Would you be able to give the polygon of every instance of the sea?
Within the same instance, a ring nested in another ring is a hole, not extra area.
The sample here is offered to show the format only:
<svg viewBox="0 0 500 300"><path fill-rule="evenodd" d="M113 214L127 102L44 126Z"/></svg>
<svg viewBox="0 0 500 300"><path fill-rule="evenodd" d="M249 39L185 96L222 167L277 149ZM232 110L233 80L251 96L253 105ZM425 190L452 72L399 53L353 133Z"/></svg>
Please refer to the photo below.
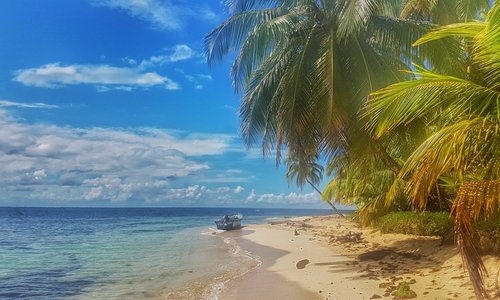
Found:
<svg viewBox="0 0 500 300"><path fill-rule="evenodd" d="M280 218L331 214L331 210L224 208L54 208L0 207L0 299L216 299L226 283L233 278L240 276L259 265L258 258L240 248L234 240L212 234L215 230L214 220L226 214L241 212L244 216L243 224L254 224Z"/></svg>

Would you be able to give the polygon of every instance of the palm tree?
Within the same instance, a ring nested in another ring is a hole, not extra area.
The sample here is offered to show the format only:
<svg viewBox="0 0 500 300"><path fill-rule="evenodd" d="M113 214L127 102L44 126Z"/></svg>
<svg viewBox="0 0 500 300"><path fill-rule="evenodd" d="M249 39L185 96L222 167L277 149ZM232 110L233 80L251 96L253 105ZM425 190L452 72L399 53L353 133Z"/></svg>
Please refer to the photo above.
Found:
<svg viewBox="0 0 500 300"><path fill-rule="evenodd" d="M375 156L350 157L347 155L338 155L330 161L327 167L327 174L334 175L323 191L324 199L338 199L342 204L353 205L357 207L355 217L362 226L374 225L378 219L390 211L408 209L408 202L400 181L399 184L395 185L396 174L389 169L379 160ZM391 189L393 189L392 193L397 200L388 203L384 200ZM393 186L396 186L400 188L393 188Z"/></svg>
<svg viewBox="0 0 500 300"><path fill-rule="evenodd" d="M303 160L304 155L298 156L289 154L289 156L286 161L287 169L286 177L289 184L295 179L296 185L302 189L305 184L309 184L334 211L337 214L343 218L343 214L336 208L332 202L333 198L325 198L322 192L318 189L317 185L321 182L324 170L323 166L317 163L315 159ZM299 156L302 159L298 159Z"/></svg>
<svg viewBox="0 0 500 300"><path fill-rule="evenodd" d="M357 116L360 105L370 92L408 77L399 70L408 69L406 62L401 60L402 56L410 55L411 43L429 28L416 21L398 19L385 15L393 1L387 0L324 0L320 1L306 0L287 1L283 0L227 0L230 17L205 37L205 52L210 64L220 61L232 51L238 51L232 69L232 74L235 90L243 94L240 114L242 135L248 146L262 142L263 153L268 154L275 148L277 164L281 161L281 153L285 146L293 152L300 153L296 148L304 147L316 149L327 157L334 157L338 151L354 151L353 141L366 145L362 151L372 151L396 174L401 167L398 161L388 153L381 142L375 143L363 129ZM409 52L404 55L400 53L405 49Z"/></svg>
<svg viewBox="0 0 500 300"><path fill-rule="evenodd" d="M453 76L434 72L423 67L416 66L415 76L419 79L394 84L374 93L364 111L363 116L369 119L367 127L375 137L381 137L403 126L409 126L416 121L423 122L435 128L433 134L419 146L407 160L399 174L399 178L408 177L406 188L409 198L415 206L425 209L428 199L429 193L435 186L440 184L440 179L451 174L457 181L458 189L454 197L452 212L455 216L455 228L459 244L477 296L480 300L488 297L483 285L483 277L486 271L479 254L478 246L473 237L472 222L480 218L488 218L500 209L500 3L496 2L489 12L484 22L472 22L452 24L438 28L421 38L414 44L421 45L437 40L452 38L458 40L462 46L463 64L462 76Z"/></svg>

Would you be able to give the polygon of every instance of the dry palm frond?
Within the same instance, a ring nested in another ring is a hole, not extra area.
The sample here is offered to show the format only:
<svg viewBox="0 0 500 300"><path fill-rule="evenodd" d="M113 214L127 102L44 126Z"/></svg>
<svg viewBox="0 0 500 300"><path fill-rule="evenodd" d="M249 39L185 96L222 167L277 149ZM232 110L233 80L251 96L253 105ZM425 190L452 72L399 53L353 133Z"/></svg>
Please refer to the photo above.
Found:
<svg viewBox="0 0 500 300"><path fill-rule="evenodd" d="M455 215L455 229L456 235L463 259L472 281L477 299L489 298L487 293L483 284L483 277L488 273L482 261L478 244L475 238L472 223L480 217L491 215L500 210L500 180L491 180L489 181L484 181L466 182L462 184L455 199L452 210Z"/></svg>

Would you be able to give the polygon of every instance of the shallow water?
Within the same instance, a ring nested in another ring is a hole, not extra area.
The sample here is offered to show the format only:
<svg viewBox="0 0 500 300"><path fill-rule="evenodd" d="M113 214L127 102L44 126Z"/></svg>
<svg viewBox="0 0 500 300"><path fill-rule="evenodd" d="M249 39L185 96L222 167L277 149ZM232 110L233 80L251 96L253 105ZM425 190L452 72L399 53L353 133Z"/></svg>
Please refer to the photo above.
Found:
<svg viewBox="0 0 500 300"><path fill-rule="evenodd" d="M215 217L236 211L233 209L197 208L161 208L151 209L131 208L123 209L81 208L0 208L0 299L137 299L160 298L181 293L204 293L205 298L215 297L218 286L232 276L236 276L255 266L256 262L229 241L204 233L212 226ZM245 215L244 223L260 223L270 217L327 214L329 210L237 209ZM213 294L207 294L207 287L211 287Z"/></svg>

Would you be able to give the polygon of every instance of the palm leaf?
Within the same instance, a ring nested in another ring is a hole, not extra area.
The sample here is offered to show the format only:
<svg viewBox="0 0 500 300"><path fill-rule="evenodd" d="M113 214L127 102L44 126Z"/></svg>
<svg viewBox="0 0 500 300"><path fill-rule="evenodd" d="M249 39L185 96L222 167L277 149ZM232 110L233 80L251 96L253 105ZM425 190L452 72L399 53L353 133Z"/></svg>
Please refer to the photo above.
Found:
<svg viewBox="0 0 500 300"><path fill-rule="evenodd" d="M440 27L428 33L415 42L413 45L416 46L433 41L449 37L458 37L475 38L479 33L485 29L485 24L482 22L468 22L466 23L458 23Z"/></svg>
<svg viewBox="0 0 500 300"><path fill-rule="evenodd" d="M482 217L491 216L496 212L500 211L500 180L488 180L484 181L466 182L462 184L454 201L452 211L455 215L455 230L457 239L460 246L462 255L473 284L477 299L490 298L484 287L483 277L488 273L481 258L480 250L472 227L472 223Z"/></svg>
<svg viewBox="0 0 500 300"><path fill-rule="evenodd" d="M434 134L421 145L410 157L400 173L401 178L413 172L409 180L407 190L413 203L422 209L426 206L427 197L441 175L452 170L457 173L459 177L464 178L465 174L469 173L478 168L487 172L482 174L482 178L500 178L500 119L489 117L485 117L462 121L444 128Z"/></svg>
<svg viewBox="0 0 500 300"><path fill-rule="evenodd" d="M419 71L414 73L418 80L405 81L394 84L371 94L371 99L364 108L361 115L368 120L366 125L369 131L378 137L400 125L406 125L416 120L431 114L437 110L446 109L450 115L466 115L471 113L480 115L486 112L496 111L500 109L499 103L500 92L460 78L438 74L419 68Z"/></svg>

